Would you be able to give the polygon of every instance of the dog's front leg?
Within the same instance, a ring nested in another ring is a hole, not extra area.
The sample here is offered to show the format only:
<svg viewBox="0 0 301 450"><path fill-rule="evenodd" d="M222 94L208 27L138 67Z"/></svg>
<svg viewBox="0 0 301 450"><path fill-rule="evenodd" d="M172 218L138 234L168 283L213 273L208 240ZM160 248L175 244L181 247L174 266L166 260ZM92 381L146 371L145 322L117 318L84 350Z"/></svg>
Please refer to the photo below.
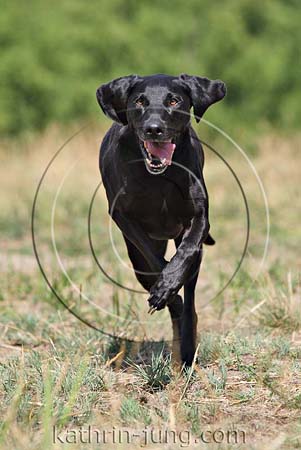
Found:
<svg viewBox="0 0 301 450"><path fill-rule="evenodd" d="M147 234L138 223L129 220L123 215L116 211L113 216L114 220L122 232L126 237L141 253L147 261L152 272L157 275L161 273L167 262L162 256L162 258L155 254L152 250L152 244L151 240Z"/></svg>
<svg viewBox="0 0 301 450"><path fill-rule="evenodd" d="M152 310L152 311L161 309L176 295L180 288L184 285L185 281L190 275L189 273L192 265L197 258L199 258L201 247L209 232L209 223L206 214L192 218L190 228L185 231L181 242L177 249L176 253L170 261L165 267L150 291L149 304Z"/></svg>

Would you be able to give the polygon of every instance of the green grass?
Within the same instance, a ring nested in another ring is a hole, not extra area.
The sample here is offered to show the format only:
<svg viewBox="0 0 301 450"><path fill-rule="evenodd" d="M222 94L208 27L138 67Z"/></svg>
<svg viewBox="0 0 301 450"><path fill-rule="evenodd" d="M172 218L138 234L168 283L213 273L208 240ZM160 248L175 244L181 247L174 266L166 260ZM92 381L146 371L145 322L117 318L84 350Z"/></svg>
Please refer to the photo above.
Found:
<svg viewBox="0 0 301 450"><path fill-rule="evenodd" d="M146 296L116 288L102 275L91 257L87 239L87 205L99 178L96 166L98 133L83 135L69 153L64 154L48 180L38 215L37 239L42 262L53 285L72 309L93 324L120 337L110 337L89 328L70 315L51 293L39 271L32 253L29 220L32 196L39 176L60 137L60 132L52 130L32 143L30 152L18 155L3 153L3 162L0 171L10 197L2 199L4 216L2 222L3 252L1 258L0 303L0 448L45 450L62 448L59 442L52 444L53 426L62 437L70 430L80 430L92 426L102 430L124 430L165 429L190 433L190 439L200 438L205 430L245 431L247 444L212 443L212 449L252 448L258 450L263 448L290 449L300 447L301 369L301 331L299 261L298 247L293 245L292 231L286 234L286 226L293 230L299 226L298 212L286 200L299 186L298 154L296 146L278 138L278 153L273 152L275 138L271 137L259 144L254 163L264 176L274 223L269 251L264 270L255 281L254 276L262 255L263 241L263 215L260 197L251 195L255 188L241 160L236 160L237 168L250 188L252 212L251 246L241 271L222 295L209 302L226 281L238 260L245 230L242 226L240 201L236 196L233 180L224 173L224 168L208 157L206 180L211 198L211 225L218 243L211 249L207 249L196 292L199 319L198 358L192 370L176 372L170 362L170 320L165 310L151 317L147 315ZM107 211L104 195L100 193L96 203L92 230L97 254L107 271L121 283L139 289L132 273L119 264L108 242ZM87 155L87 141L91 151L84 161L80 180L77 173L72 174L58 204L56 227L57 246L69 276L79 289L75 291L57 264L50 238L50 221L49 208L61 177L75 155ZM127 262L126 251L120 235L115 227L114 238L118 249ZM285 193L278 185L279 172L287 182ZM125 342L120 338L122 332L137 342ZM68 444L71 449L90 448L79 444ZM91 297L96 306L87 302L85 296ZM131 448L141 448L138 439ZM233 194L232 204L227 200L229 193ZM25 161L31 170L23 171ZM111 443L109 448L124 448ZM17 173L13 180L9 173ZM159 448L170 448L163 444Z"/></svg>
<svg viewBox="0 0 301 450"><path fill-rule="evenodd" d="M163 350L158 354L152 354L151 359L149 363L144 363L140 364L134 363L129 362L130 367L132 367L141 380L144 380L145 386L150 388L153 391L160 390L164 388L170 381L171 377L170 364L170 358L163 354Z"/></svg>

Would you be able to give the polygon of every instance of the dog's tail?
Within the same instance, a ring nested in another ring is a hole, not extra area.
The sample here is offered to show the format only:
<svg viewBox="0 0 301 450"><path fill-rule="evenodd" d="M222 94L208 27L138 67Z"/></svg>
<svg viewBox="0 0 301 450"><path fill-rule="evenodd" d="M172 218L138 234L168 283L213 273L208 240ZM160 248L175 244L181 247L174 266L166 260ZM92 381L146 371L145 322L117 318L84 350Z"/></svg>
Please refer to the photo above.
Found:
<svg viewBox="0 0 301 450"><path fill-rule="evenodd" d="M204 242L204 244L207 244L205 245L211 246L215 244L215 241L210 234L208 234Z"/></svg>

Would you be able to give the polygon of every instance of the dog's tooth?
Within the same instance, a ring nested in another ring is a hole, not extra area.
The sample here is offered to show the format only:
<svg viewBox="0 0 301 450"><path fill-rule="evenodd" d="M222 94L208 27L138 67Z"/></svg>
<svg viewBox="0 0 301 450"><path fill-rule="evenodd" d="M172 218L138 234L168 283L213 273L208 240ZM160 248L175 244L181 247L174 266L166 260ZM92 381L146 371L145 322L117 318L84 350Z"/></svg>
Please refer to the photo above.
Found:
<svg viewBox="0 0 301 450"><path fill-rule="evenodd" d="M165 164L166 163L166 159L165 157L162 161L162 164Z"/></svg>

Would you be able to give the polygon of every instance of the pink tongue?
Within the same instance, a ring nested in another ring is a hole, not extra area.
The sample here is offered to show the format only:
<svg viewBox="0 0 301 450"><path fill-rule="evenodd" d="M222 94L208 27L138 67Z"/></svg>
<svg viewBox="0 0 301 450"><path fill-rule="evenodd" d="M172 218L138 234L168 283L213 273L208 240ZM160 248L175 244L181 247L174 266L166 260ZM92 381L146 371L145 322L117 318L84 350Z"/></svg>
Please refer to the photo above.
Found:
<svg viewBox="0 0 301 450"><path fill-rule="evenodd" d="M144 144L148 151L154 156L158 158L162 161L165 157L167 165L171 165L172 158L176 145L170 142L161 142L145 141Z"/></svg>

